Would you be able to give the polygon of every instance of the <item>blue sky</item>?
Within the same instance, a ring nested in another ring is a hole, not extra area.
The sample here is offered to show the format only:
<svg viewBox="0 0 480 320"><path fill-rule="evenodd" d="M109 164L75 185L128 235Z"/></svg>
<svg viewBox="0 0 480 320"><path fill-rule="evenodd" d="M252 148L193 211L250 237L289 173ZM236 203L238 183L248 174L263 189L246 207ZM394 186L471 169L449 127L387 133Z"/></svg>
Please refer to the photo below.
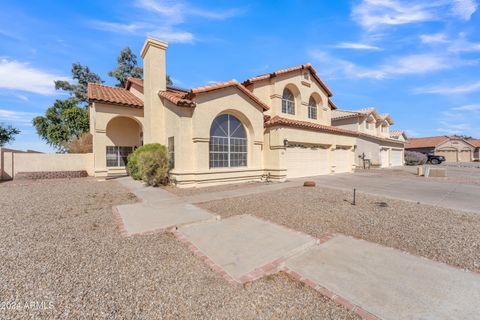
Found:
<svg viewBox="0 0 480 320"><path fill-rule="evenodd" d="M0 15L0 122L18 127L23 131L11 146L22 149L51 150L37 136L31 122L33 116L43 114L55 99L67 97L54 90L53 80L70 77L71 62L80 62L100 74L107 84L116 83L106 74L115 67L115 59L122 48L129 46L138 54L146 36L151 35L168 41L167 68L176 85L188 88L231 79L242 81L249 77L287 67L310 62L334 94L333 100L340 108L349 110L375 106L379 111L391 114L397 129L405 129L410 137L446 134L463 134L480 137L480 17L477 0L429 0L275 1L176 1L152 0L106 1L2 1Z"/></svg>

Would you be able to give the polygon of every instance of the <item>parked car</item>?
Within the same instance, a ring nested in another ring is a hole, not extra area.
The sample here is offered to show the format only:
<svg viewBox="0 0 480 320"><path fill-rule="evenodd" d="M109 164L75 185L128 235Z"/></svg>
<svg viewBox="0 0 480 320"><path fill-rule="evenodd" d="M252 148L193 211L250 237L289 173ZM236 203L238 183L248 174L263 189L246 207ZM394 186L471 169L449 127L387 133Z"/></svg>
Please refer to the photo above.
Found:
<svg viewBox="0 0 480 320"><path fill-rule="evenodd" d="M429 153L431 154L427 154L428 159L427 162L432 164L435 165L441 164L441 163L446 161L445 157L443 156L434 155L433 153Z"/></svg>

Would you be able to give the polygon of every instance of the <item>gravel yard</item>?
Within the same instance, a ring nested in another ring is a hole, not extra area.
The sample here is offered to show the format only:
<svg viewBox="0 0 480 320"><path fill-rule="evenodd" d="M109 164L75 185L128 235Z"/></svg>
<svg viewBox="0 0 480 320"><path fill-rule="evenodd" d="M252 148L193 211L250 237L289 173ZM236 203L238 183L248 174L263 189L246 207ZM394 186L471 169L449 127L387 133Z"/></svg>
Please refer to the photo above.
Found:
<svg viewBox="0 0 480 320"><path fill-rule="evenodd" d="M246 183L233 184L229 184L213 186L206 187L190 188L180 188L169 186L161 187L166 190L176 195L181 196L191 196L199 194L209 193L221 191L234 190L258 186L268 184L265 182L244 182Z"/></svg>
<svg viewBox="0 0 480 320"><path fill-rule="evenodd" d="M135 197L114 181L98 182L91 179L72 179L21 184L5 183L0 184L0 251L2 255L0 262L0 319L23 319L27 318L44 319L93 319L220 318L255 319L259 318L354 319L358 318L319 294L282 274L275 275L238 288L227 283L198 259L171 235L155 235L121 238L117 232L112 212L112 205L137 201ZM18 310L8 310L15 302ZM29 303L30 309L25 308L24 302Z"/></svg>
<svg viewBox="0 0 480 320"><path fill-rule="evenodd" d="M357 206L350 205L352 194L337 190L319 187L312 188L294 187L276 191L203 203L202 207L224 217L241 214L252 214L306 233L317 237L330 232L341 233L399 249L445 263L474 271L480 272L480 215L397 200L388 199L364 194L357 194ZM383 201L388 207L380 206Z"/></svg>

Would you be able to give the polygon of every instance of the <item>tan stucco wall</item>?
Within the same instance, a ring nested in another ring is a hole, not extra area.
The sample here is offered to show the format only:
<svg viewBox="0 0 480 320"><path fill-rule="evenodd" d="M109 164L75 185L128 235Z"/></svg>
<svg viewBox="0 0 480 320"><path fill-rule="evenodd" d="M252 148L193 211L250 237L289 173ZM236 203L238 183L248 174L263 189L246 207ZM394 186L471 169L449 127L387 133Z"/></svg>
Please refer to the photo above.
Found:
<svg viewBox="0 0 480 320"><path fill-rule="evenodd" d="M172 177L176 180L179 186L207 185L216 183L227 182L235 178L247 180L259 180L263 173L263 159L262 155L263 135L263 116L262 109L242 92L233 87L227 89L214 91L210 93L199 95L194 101L198 104L194 109L188 108L182 108L166 103L166 138L173 136L175 141L175 167L171 172ZM231 114L238 118L243 124L246 130L248 143L248 150L247 167L233 168L209 168L209 150L210 128L215 118L222 114Z"/></svg>
<svg viewBox="0 0 480 320"><path fill-rule="evenodd" d="M327 125L331 125L331 110L328 104L328 95L310 75L310 80L303 79L303 70L280 75L274 78L260 81L252 84L248 88L264 102L272 108L264 113L273 116L278 115L286 118L312 122ZM284 88L289 88L295 96L295 115L282 113L282 96ZM308 119L308 103L312 94L318 103L317 108L317 119Z"/></svg>
<svg viewBox="0 0 480 320"><path fill-rule="evenodd" d="M108 169L106 165L106 146L112 146L116 145L125 146L139 146L141 143L140 135L143 130L143 109L112 105L95 102L90 106L90 131L93 136L93 140L94 166L95 176L101 179L106 178L108 174Z"/></svg>
<svg viewBox="0 0 480 320"><path fill-rule="evenodd" d="M94 174L93 166L94 164L94 157L93 153L83 154L50 154L28 153L14 153L14 175L20 172L32 172L55 171L76 171L85 170L90 175Z"/></svg>
<svg viewBox="0 0 480 320"><path fill-rule="evenodd" d="M18 153L37 153L39 152L29 150L25 151L13 149L5 148L0 148L0 180L9 180L13 179L14 175L14 155Z"/></svg>
<svg viewBox="0 0 480 320"><path fill-rule="evenodd" d="M341 128L357 132L358 131L364 131L364 128L362 128L359 122L359 118L348 118L346 119L332 120L332 125L337 127L341 127Z"/></svg>
<svg viewBox="0 0 480 320"><path fill-rule="evenodd" d="M353 169L354 159L354 149L356 142L356 137L337 135L321 132L294 128L278 127L276 128L270 128L265 135L265 147L264 151L265 163L265 172L270 174L280 180L285 178L286 174L286 148L284 145L284 140L287 139L289 144L321 145L329 148L329 160L330 172L335 173L335 165L332 152L337 148L345 148L350 150L350 158L348 159Z"/></svg>

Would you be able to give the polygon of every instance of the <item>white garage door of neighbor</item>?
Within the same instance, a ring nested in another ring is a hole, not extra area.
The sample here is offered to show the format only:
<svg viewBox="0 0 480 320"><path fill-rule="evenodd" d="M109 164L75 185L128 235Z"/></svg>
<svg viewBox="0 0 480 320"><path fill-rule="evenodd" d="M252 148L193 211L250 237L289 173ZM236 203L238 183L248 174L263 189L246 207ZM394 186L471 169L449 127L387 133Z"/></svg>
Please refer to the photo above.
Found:
<svg viewBox="0 0 480 320"><path fill-rule="evenodd" d="M352 167L351 162L351 151L346 149L336 149L332 152L334 152L334 156L333 156L335 168L335 173L350 172L351 172Z"/></svg>
<svg viewBox="0 0 480 320"><path fill-rule="evenodd" d="M294 146L286 148L287 176L287 178L293 178L329 174L328 157L328 150L321 148Z"/></svg>
<svg viewBox="0 0 480 320"><path fill-rule="evenodd" d="M403 164L403 154L402 150L392 150L391 153L391 166L402 166Z"/></svg>
<svg viewBox="0 0 480 320"><path fill-rule="evenodd" d="M381 167L389 167L389 151L384 149L383 148L380 152L380 163Z"/></svg>

